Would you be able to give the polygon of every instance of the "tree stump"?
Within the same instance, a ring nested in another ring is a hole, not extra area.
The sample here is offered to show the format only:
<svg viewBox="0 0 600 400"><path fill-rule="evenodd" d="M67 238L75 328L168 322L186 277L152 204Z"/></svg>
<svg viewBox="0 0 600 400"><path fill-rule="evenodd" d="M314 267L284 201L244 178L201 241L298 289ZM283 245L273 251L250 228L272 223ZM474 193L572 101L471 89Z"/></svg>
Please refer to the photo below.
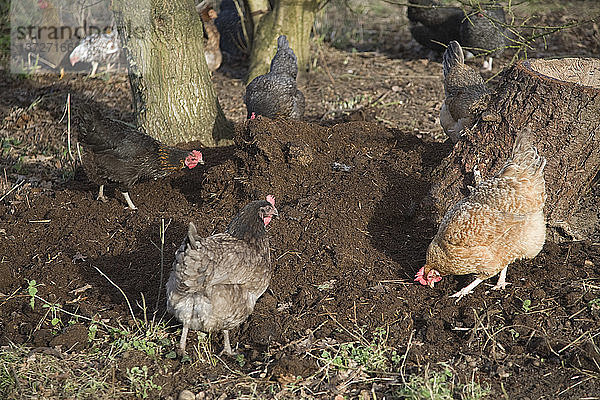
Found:
<svg viewBox="0 0 600 400"><path fill-rule="evenodd" d="M493 176L503 165L509 156L517 133L524 129L531 128L532 139L539 151L547 160L545 175L547 194L545 213L548 225L575 240L589 237L594 223L583 224L581 216L575 217L578 206L583 204L583 200L600 169L600 59L565 58L561 59L534 59L522 61L505 71L487 109L481 116L478 122L454 148L433 173L430 195L423 204L426 209L431 209L439 222L446 210L467 194L467 185L473 185L473 168L477 164L484 179Z"/></svg>

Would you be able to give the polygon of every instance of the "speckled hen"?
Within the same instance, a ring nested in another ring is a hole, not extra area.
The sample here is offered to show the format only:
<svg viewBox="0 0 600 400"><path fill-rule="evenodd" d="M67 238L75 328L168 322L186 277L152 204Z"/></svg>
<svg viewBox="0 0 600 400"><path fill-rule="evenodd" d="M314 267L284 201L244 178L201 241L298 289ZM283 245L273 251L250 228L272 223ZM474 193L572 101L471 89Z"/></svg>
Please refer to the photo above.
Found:
<svg viewBox="0 0 600 400"><path fill-rule="evenodd" d="M250 118L253 114L265 116L270 118L283 117L298 119L304 115L305 101L303 93L298 89L296 80L298 72L297 59L295 54L290 47L285 34L278 37L278 46L277 51L271 63L269 72L253 79L247 87L244 99L247 109L247 117Z"/></svg>
<svg viewBox="0 0 600 400"><path fill-rule="evenodd" d="M233 355L229 338L229 330L237 327L252 313L257 299L267 290L273 271L270 258L269 239L265 228L278 212L275 206L275 198L271 195L265 200L257 200L246 205L231 221L225 233L216 234L205 238L198 235L195 225L190 223L187 237L177 251L172 271L166 286L167 294L167 309L184 325L180 342L180 352L185 352L188 329L200 330L208 332L223 331L225 353Z"/></svg>
<svg viewBox="0 0 600 400"><path fill-rule="evenodd" d="M108 33L98 33L90 35L81 40L78 46L74 48L70 55L70 61L73 66L79 62L86 62L92 64L92 70L89 76L94 76L100 63L107 64L107 69L110 69L110 65L118 60L120 50L119 41L116 31Z"/></svg>
<svg viewBox="0 0 600 400"><path fill-rule="evenodd" d="M546 196L543 172L546 161L529 142L531 139L529 134L521 133L516 138L511 157L495 177L479 183L471 190L471 194L449 209L443 219L436 235L427 249L425 266L418 271L415 281L432 287L446 275L476 274L476 280L453 295L458 300L472 291L481 282L500 273L499 279L494 289L504 289L506 285L506 276L508 265L517 259L529 259L535 257L541 250L545 241L545 219L543 211Z"/></svg>
<svg viewBox="0 0 600 400"><path fill-rule="evenodd" d="M139 181L162 178L182 169L187 168L191 169L204 163L201 152L196 150L188 151L167 146L127 124L110 118L105 115L95 106L83 102L74 106L74 126L78 133L78 140L83 148L83 164L88 179L100 185L98 200L106 201L103 190L105 185L113 183L119 187L130 209L137 209L129 195L130 188Z"/></svg>
<svg viewBox="0 0 600 400"><path fill-rule="evenodd" d="M444 77L445 99L440 112L440 122L446 134L450 137L452 141L457 142L462 135L465 128L469 128L473 125L475 117L486 108L489 101L489 91L480 74L464 63L464 55L461 47L457 41L451 41L448 46L443 56L443 71Z"/></svg>

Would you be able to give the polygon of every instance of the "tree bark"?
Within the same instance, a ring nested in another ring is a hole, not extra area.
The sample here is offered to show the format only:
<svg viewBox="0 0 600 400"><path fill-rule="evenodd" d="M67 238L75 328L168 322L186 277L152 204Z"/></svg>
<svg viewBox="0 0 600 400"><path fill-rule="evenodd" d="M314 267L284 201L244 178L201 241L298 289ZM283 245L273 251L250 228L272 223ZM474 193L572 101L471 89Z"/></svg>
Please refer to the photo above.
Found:
<svg viewBox="0 0 600 400"><path fill-rule="evenodd" d="M142 128L151 136L169 145L182 142L199 141L205 146L210 147L232 143L233 127L226 119L219 104L203 54L203 31L201 21L192 0L151 0L130 2L125 0L116 0L114 4L116 21L123 49L126 55L138 126Z"/></svg>
<svg viewBox="0 0 600 400"><path fill-rule="evenodd" d="M286 35L291 47L297 55L299 75L303 75L310 61L310 35L316 14L321 2L317 0L276 0L272 10L265 13L265 0L248 0L249 9L253 16L254 32L247 83L251 82L255 77L264 74L269 71L270 62L277 49L277 37L282 34Z"/></svg>
<svg viewBox="0 0 600 400"><path fill-rule="evenodd" d="M487 109L476 124L454 148L433 173L430 195L423 205L427 209L431 208L439 223L446 210L467 194L467 185L473 185L473 168L477 164L484 179L493 176L503 165L509 156L517 132L529 128L539 152L546 158L545 176L547 195L545 210L548 226L557 228L572 239L582 239L591 234L590 227L582 226L581 218L573 216L600 170L600 60L571 58L552 60L523 60L505 72Z"/></svg>

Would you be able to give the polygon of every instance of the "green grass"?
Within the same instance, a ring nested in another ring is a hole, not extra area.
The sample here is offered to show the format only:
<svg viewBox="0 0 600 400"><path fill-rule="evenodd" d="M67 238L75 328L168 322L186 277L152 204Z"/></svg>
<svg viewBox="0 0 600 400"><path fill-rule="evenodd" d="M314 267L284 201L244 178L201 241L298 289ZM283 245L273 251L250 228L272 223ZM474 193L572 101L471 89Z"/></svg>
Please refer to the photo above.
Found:
<svg viewBox="0 0 600 400"><path fill-rule="evenodd" d="M479 384L473 381L465 384L459 383L452 369L447 366L441 371L431 371L426 367L422 375L412 375L402 388L396 394L400 399L417 400L452 400L456 399L465 400L476 400L485 399L489 394L489 389L482 388Z"/></svg>

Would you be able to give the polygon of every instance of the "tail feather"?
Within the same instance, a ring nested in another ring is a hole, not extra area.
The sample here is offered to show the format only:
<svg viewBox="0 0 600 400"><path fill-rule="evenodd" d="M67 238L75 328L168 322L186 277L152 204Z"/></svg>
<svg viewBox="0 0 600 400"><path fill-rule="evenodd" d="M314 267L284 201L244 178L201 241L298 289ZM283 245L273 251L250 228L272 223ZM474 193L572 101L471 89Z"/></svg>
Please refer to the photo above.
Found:
<svg viewBox="0 0 600 400"><path fill-rule="evenodd" d="M298 73L297 58L293 50L290 46L286 36L284 35L280 35L277 40L278 46L277 51L271 63L270 69L271 73L289 75L295 79Z"/></svg>
<svg viewBox="0 0 600 400"><path fill-rule="evenodd" d="M543 170L546 164L546 159L540 155L536 147L532 142L532 133L530 129L527 129L520 132L517 136L514 143L511 156L500 173L501 176L512 175L522 175L524 174L531 177L535 177L543 179Z"/></svg>
<svg viewBox="0 0 600 400"><path fill-rule="evenodd" d="M461 45L456 41L451 41L443 55L443 72L445 77L449 74L450 70L456 66L464 63L464 55Z"/></svg>
<svg viewBox="0 0 600 400"><path fill-rule="evenodd" d="M289 48L289 43L287 39L286 35L280 35L278 38L277 42L278 46L278 50L282 49L286 49Z"/></svg>
<svg viewBox="0 0 600 400"><path fill-rule="evenodd" d="M189 222L188 235L188 244L191 248L195 250L197 249L195 243L196 243L196 239L198 235L197 230L193 222Z"/></svg>

